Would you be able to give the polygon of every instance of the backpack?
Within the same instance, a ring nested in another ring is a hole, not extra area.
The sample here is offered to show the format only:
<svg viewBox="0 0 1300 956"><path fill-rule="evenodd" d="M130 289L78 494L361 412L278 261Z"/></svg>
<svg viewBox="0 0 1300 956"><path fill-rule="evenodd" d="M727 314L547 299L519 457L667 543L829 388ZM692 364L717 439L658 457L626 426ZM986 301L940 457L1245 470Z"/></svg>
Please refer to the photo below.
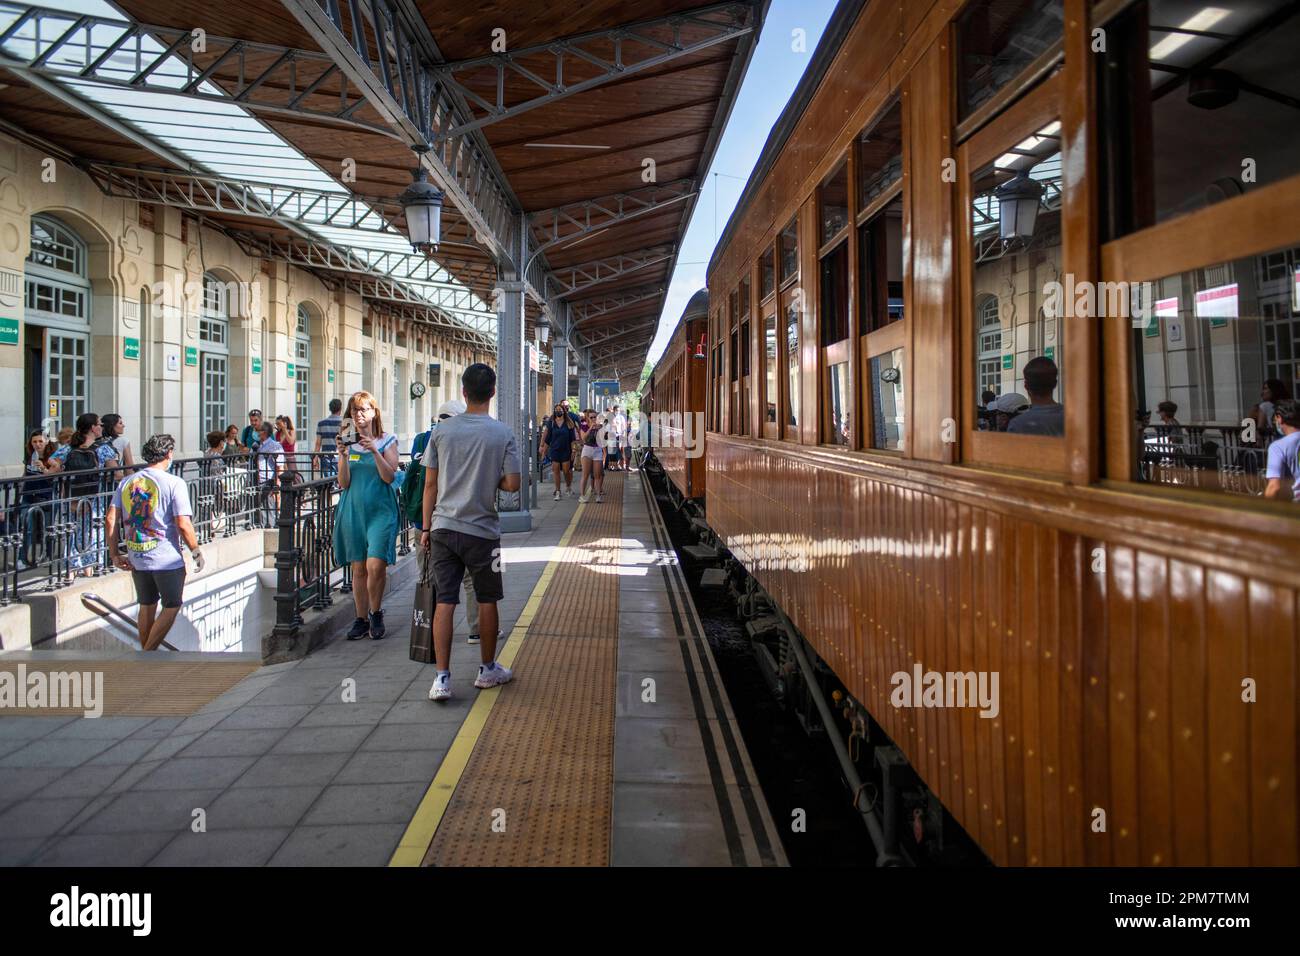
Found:
<svg viewBox="0 0 1300 956"><path fill-rule="evenodd" d="M73 494L78 496L94 492L97 488L99 483L99 475L95 472L99 471L99 459L97 453L91 448L72 449L66 457L64 464L64 472L93 472L90 474L78 476L70 480L70 486Z"/></svg>
<svg viewBox="0 0 1300 956"><path fill-rule="evenodd" d="M410 523L417 528L421 525L423 518L423 495L425 479L425 469L422 463L423 454L431 437L431 430L415 437L412 448L412 457L401 483L399 494L401 508Z"/></svg>

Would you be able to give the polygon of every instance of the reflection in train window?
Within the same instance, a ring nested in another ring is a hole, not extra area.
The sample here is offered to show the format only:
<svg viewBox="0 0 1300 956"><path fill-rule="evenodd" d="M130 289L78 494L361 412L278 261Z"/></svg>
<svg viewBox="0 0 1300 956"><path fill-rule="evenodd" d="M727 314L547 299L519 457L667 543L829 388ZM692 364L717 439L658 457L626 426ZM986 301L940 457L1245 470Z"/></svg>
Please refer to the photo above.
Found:
<svg viewBox="0 0 1300 956"><path fill-rule="evenodd" d="M829 390L829 413L827 425L827 441L832 444L846 446L850 443L850 418L852 407L852 397L849 387L848 364L846 360L829 366L827 370Z"/></svg>
<svg viewBox="0 0 1300 956"><path fill-rule="evenodd" d="M901 180L903 156L901 100L895 99L878 120L860 135L858 140L859 178L858 209L863 210Z"/></svg>
<svg viewBox="0 0 1300 956"><path fill-rule="evenodd" d="M760 261L760 298L765 299L775 290L775 274L774 249L770 246L763 254Z"/></svg>
<svg viewBox="0 0 1300 956"><path fill-rule="evenodd" d="M782 231L779 237L779 250L781 266L780 281L783 285L798 274L798 244L797 219L792 219Z"/></svg>
<svg viewBox="0 0 1300 956"><path fill-rule="evenodd" d="M1300 172L1300 79L1294 60L1300 45L1300 13L1292 0L1256 0L1207 4L1152 0L1135 3L1106 26L1107 48L1098 58L1100 104L1107 118L1098 126L1103 142L1103 194L1112 198L1103 239L1112 239L1291 177Z"/></svg>
<svg viewBox="0 0 1300 956"><path fill-rule="evenodd" d="M779 396L778 361L778 337L777 314L774 309L765 316L764 323L765 398L764 424L778 422L777 405Z"/></svg>
<svg viewBox="0 0 1300 956"><path fill-rule="evenodd" d="M800 334L799 330L800 316L797 298L788 293L783 296L785 303L787 386L786 400L787 404L786 439L797 440L798 435L797 430L800 400L800 359L799 350Z"/></svg>
<svg viewBox="0 0 1300 956"><path fill-rule="evenodd" d="M903 433L904 419L903 362L903 349L899 348L871 358L869 377L871 388L873 434L871 442L871 448L902 451L904 444Z"/></svg>
<svg viewBox="0 0 1300 956"><path fill-rule="evenodd" d="M971 184L973 236L968 237L972 248L973 300L977 308L972 382L977 383L980 393L972 396L978 407L984 389L996 393L995 414L981 416L981 425L991 431L1062 437L1064 433L1064 409L1060 402L1060 355L1056 308L1049 291L1061 282L1061 215L1062 185L1059 136L1060 121L1052 121L1018 143L1009 143L1004 153L974 173ZM1001 347L995 376L988 345L996 340Z"/></svg>
<svg viewBox="0 0 1300 956"><path fill-rule="evenodd" d="M820 246L828 243L844 229L848 221L848 180L847 163L841 163L837 170L831 174L823 184L820 191Z"/></svg>
<svg viewBox="0 0 1300 956"><path fill-rule="evenodd" d="M858 228L859 294L862 334L873 332L902 319L904 314L903 291L903 207L901 198L889 203L887 207Z"/></svg>
<svg viewBox="0 0 1300 956"><path fill-rule="evenodd" d="M1270 446L1287 438L1272 414L1280 402L1294 398L1300 383L1300 246L1261 256L1196 269L1130 286L1136 407L1135 444L1138 480L1250 496L1263 496Z"/></svg>
<svg viewBox="0 0 1300 956"><path fill-rule="evenodd" d="M1026 70L1059 46L1063 34L1064 0L978 0L968 4L958 22L958 56L960 115L963 119L1021 76Z"/></svg>

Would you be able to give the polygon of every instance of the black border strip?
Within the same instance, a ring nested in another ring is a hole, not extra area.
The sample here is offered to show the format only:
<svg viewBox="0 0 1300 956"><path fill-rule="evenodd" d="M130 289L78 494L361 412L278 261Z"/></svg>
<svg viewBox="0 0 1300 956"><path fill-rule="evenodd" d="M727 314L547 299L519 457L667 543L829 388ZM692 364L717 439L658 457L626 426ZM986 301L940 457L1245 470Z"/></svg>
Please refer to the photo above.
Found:
<svg viewBox="0 0 1300 956"><path fill-rule="evenodd" d="M695 616L688 611L691 602L679 564L675 564L676 574L669 574L669 565L660 565L678 634L683 638L682 650L692 695L712 774L716 758L696 675L684 642L688 636L680 623L684 616L689 626L689 639L695 641L705 682L719 722L719 731L732 766L762 865L775 866L776 862L766 824L755 799L752 785L724 707L719 688L708 662L705 649L700 646L703 639ZM650 494L648 473L641 470L642 491L649 509L653 514L656 546L663 550L671 549L671 543L666 541L666 529L656 501ZM723 787L719 800L725 820L732 812L720 772L714 783ZM682 605L682 612L678 611L678 600Z"/></svg>

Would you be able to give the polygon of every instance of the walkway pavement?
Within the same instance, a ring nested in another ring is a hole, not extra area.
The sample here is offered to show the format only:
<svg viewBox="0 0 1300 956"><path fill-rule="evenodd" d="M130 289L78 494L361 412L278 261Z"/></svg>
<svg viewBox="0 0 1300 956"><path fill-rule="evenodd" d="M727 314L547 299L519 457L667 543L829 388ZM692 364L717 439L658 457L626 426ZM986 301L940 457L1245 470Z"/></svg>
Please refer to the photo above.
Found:
<svg viewBox="0 0 1300 956"><path fill-rule="evenodd" d="M519 668L516 684L481 694L472 687L480 648L466 644L463 612L457 615L452 701L439 706L426 699L434 668L409 661L407 624L415 583L398 587L386 600L390 633L383 642L334 640L301 661L261 668L190 717L153 718L0 717L0 865L381 865L390 864L781 865L785 861L666 532L639 472L609 477L606 502L578 510L576 499L543 497L531 532L503 541L507 597L500 605L502 631L511 637L501 653ZM344 701L348 681L355 683L355 701Z"/></svg>
<svg viewBox="0 0 1300 956"><path fill-rule="evenodd" d="M477 694L473 687L480 648L466 644L463 608L458 611L452 660L454 699L439 707L426 700L434 668L409 661L407 624L414 582L398 588L386 598L388 635L382 642L335 640L301 661L264 667L189 717L89 719L0 715L0 865L385 865ZM506 598L499 605L502 631L508 634L578 504L570 497L556 503L543 489L530 533L505 538ZM355 680L355 703L344 703L343 679Z"/></svg>

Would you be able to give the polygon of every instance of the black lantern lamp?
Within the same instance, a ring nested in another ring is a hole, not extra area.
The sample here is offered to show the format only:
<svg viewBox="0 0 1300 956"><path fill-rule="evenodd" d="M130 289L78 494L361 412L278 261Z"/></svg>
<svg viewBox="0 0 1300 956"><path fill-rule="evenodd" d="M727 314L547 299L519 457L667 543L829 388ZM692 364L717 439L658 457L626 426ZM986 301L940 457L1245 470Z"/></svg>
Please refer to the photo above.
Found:
<svg viewBox="0 0 1300 956"><path fill-rule="evenodd" d="M413 182L397 199L403 209L409 241L414 250L428 255L436 249L440 238L440 222L443 194L438 188L428 181L426 171L419 163L413 173ZM423 153L426 149L416 149L417 155Z"/></svg>
<svg viewBox="0 0 1300 956"><path fill-rule="evenodd" d="M1000 238L1005 241L1016 239L1027 241L1033 238L1036 221L1044 189L1041 183L1029 177L1026 171L1022 171L997 188L993 194L999 205L1000 229Z"/></svg>
<svg viewBox="0 0 1300 956"><path fill-rule="evenodd" d="M547 316L544 314L538 318L536 325L536 335L539 346L544 347L548 344L550 328Z"/></svg>

